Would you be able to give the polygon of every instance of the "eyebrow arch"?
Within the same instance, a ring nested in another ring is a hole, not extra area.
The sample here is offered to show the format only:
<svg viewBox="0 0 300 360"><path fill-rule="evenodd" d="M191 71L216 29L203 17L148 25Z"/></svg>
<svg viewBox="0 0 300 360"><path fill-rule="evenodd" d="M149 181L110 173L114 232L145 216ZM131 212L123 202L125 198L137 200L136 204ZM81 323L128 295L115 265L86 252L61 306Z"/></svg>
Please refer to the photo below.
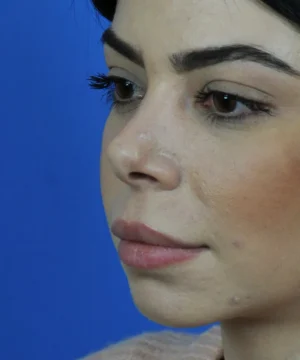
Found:
<svg viewBox="0 0 300 360"><path fill-rule="evenodd" d="M169 58L172 66L177 73L184 73L227 62L242 61L254 62L275 70L279 72L283 72L289 75L300 77L300 72L282 60L269 53L254 46L239 44L235 44L216 47L209 47L202 49L197 49L189 51L184 51L170 55ZM103 34L101 40L103 44L106 44L125 57L134 63L144 68L145 66L141 51L119 38L112 28L108 28Z"/></svg>
<svg viewBox="0 0 300 360"><path fill-rule="evenodd" d="M117 36L113 29L111 28L107 28L109 29L105 30L101 38L101 43L106 44L119 53L134 63L142 67L146 67L145 66L142 55L140 51Z"/></svg>

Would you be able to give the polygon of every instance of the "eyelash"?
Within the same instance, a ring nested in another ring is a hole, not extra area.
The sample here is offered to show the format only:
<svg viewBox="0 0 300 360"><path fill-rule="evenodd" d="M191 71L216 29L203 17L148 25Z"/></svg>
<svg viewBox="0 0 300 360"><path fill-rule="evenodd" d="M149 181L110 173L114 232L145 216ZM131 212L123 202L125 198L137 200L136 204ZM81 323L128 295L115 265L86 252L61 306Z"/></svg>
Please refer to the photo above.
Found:
<svg viewBox="0 0 300 360"><path fill-rule="evenodd" d="M196 103L200 104L203 108L206 114L208 120L213 123L236 123L241 122L247 118L254 116L259 116L266 115L273 116L272 105L267 103L249 99L246 98L233 93L228 93L220 91L214 90L210 90L206 91L200 91L195 95ZM249 109L250 113L243 113L239 115L230 115L226 116L224 115L218 114L209 109L205 109L204 104L212 95L217 95L221 95L228 96L233 100L245 106Z"/></svg>
<svg viewBox="0 0 300 360"><path fill-rule="evenodd" d="M103 90L107 102L113 107L115 107L122 108L137 100L121 101L117 100L116 96L115 95L115 86L119 83L123 83L127 82L133 84L135 83L120 77L114 76L108 76L104 74L98 74L93 76L92 76L88 79L89 81L89 85L92 89L99 90Z"/></svg>
<svg viewBox="0 0 300 360"><path fill-rule="evenodd" d="M208 90L206 91L199 91L195 96L195 102L200 105L205 113L207 120L212 123L237 123L242 121L249 117L256 116L267 115L272 116L272 105L254 100L248 99L239 95L215 90ZM142 96L136 99L125 101L120 101L116 98L115 87L118 84L122 84L126 83L139 87L133 83L133 82L117 76L108 76L104 74L97 74L89 78L89 84L92 89L103 90L107 101L109 103L114 107L120 110L133 103L142 99ZM227 116L216 113L210 109L206 109L204 103L212 96L217 94L227 96L248 108L251 113L244 113L237 115L229 115Z"/></svg>

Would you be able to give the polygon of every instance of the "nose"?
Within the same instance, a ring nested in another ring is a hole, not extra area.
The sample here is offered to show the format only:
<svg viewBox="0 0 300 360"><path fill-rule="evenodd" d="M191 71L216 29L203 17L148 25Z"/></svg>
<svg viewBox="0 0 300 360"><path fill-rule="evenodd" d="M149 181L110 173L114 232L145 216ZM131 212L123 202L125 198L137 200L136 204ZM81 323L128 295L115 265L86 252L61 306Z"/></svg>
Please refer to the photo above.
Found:
<svg viewBox="0 0 300 360"><path fill-rule="evenodd" d="M170 191L178 187L180 183L181 177L179 164L175 157L168 151L158 144L157 141L147 134L138 134L133 137L128 134L122 134L111 141L106 150L106 154L113 170L116 176L123 182L136 189L143 189L150 188Z"/></svg>

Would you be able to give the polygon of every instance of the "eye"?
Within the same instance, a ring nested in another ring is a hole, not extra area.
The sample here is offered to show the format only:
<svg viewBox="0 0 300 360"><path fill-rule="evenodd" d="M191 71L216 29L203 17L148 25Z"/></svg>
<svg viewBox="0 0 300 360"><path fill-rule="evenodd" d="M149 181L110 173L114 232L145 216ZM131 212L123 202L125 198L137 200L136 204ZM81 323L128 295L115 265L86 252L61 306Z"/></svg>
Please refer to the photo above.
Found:
<svg viewBox="0 0 300 360"><path fill-rule="evenodd" d="M116 78L111 80L115 81L114 82L114 97L116 102L127 102L131 100L134 98L138 90L136 85L132 82L128 80L119 78Z"/></svg>
<svg viewBox="0 0 300 360"><path fill-rule="evenodd" d="M218 91L210 91L206 92L199 92L196 96L196 103L200 104L200 105L210 119L217 121L224 121L231 122L244 119L250 116L266 114L270 115L271 111L271 106L262 102L256 100L252 100L233 94L226 93Z"/></svg>
<svg viewBox="0 0 300 360"><path fill-rule="evenodd" d="M259 110L259 104L253 101L244 99L238 99L237 95L232 95L220 92L212 92L203 103L203 107L204 107L216 113L227 115L237 115L243 113L252 113L250 112L256 109Z"/></svg>
<svg viewBox="0 0 300 360"><path fill-rule="evenodd" d="M124 110L129 111L135 108L138 102L143 98L145 94L145 90L140 86L129 80L121 77L110 75L108 76L104 74L97 74L89 78L89 84L91 88L104 91L107 101L120 110L124 107ZM133 106L128 107L131 103Z"/></svg>
<svg viewBox="0 0 300 360"><path fill-rule="evenodd" d="M237 100L235 96L230 95L223 93L216 93L212 94L204 105L205 106L212 107L216 112L223 113L231 113L238 109L240 104Z"/></svg>

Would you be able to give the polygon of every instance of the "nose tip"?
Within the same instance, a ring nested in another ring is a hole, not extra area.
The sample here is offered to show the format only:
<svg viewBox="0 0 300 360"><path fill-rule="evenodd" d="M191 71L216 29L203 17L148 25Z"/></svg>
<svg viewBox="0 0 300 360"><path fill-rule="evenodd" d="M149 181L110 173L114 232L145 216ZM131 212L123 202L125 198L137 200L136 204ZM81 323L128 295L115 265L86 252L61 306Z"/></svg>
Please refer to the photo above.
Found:
<svg viewBox="0 0 300 360"><path fill-rule="evenodd" d="M133 146L129 146L125 147L120 144L112 144L108 149L108 156L111 164L116 176L123 182L134 188L146 188L150 187L165 190L172 190L179 186L181 178L180 171L177 161L166 153L156 152L155 149L147 149L147 151L143 151L144 149Z"/></svg>

